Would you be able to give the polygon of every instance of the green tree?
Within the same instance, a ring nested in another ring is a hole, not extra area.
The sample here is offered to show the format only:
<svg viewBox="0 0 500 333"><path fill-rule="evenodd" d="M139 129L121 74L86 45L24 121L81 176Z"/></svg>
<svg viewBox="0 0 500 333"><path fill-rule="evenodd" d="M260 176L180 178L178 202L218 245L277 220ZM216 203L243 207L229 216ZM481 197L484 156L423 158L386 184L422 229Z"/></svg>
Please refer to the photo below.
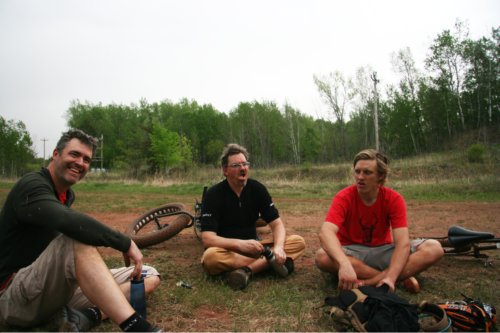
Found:
<svg viewBox="0 0 500 333"><path fill-rule="evenodd" d="M396 96L400 104L404 104L406 108L409 107L410 112L407 113L407 120L406 127L409 132L414 153L417 154L421 151L421 145L423 145L424 138L422 130L422 121L423 121L420 103L419 104L418 93L419 82L422 80L419 72L416 68L411 52L409 48L405 48L394 54L392 60L395 72L401 75L401 79L399 85L400 92Z"/></svg>
<svg viewBox="0 0 500 333"><path fill-rule="evenodd" d="M0 174L6 176L12 176L16 177L23 174L28 171L27 168L28 163L34 160L35 156L34 152L32 148L33 143L24 123L20 121L16 122L13 120L6 120L0 115L0 142L2 143L0 146Z"/></svg>
<svg viewBox="0 0 500 333"><path fill-rule="evenodd" d="M499 29L492 29L492 40L484 37L476 41L472 40L465 40L464 55L466 61L471 65L465 75L464 82L465 91L464 96L465 100L470 101L471 116L469 121L474 127L479 128L493 124L493 120L494 110L499 111L495 107L498 103L499 92L497 88L499 78L498 74L499 62L500 40Z"/></svg>
<svg viewBox="0 0 500 333"><path fill-rule="evenodd" d="M468 27L458 20L455 25L455 32L452 34L449 29L438 35L431 47L431 54L426 60L426 64L428 68L435 71L437 76L434 81L439 85L443 85L449 90L450 94L455 99L458 111L458 117L463 131L465 128L465 118L462 105L461 94L463 87L464 76L467 69L467 63L464 58L464 54L465 40L468 35Z"/></svg>
<svg viewBox="0 0 500 333"><path fill-rule="evenodd" d="M220 157L222 152L225 145L224 141L223 141L219 139L213 139L208 142L206 146L207 162L215 166L221 165L220 164Z"/></svg>
<svg viewBox="0 0 500 333"><path fill-rule="evenodd" d="M151 139L151 145L152 159L157 168L166 174L168 174L170 169L179 165L182 161L182 157L180 143L180 138L178 134L170 131L158 124L153 124L153 131L150 137Z"/></svg>
<svg viewBox="0 0 500 333"><path fill-rule="evenodd" d="M345 126L348 106L353 100L356 93L351 79L344 76L339 70L326 76L320 77L315 75L313 78L316 86L320 95L329 108L335 119L336 119L340 134L340 145L339 149L343 158L348 158Z"/></svg>

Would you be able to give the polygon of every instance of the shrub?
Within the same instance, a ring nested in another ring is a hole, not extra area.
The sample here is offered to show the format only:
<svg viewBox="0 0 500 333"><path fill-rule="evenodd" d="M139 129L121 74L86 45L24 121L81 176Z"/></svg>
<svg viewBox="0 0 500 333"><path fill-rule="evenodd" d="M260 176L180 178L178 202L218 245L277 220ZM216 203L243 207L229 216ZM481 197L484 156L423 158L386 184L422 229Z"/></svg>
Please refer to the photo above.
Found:
<svg viewBox="0 0 500 333"><path fill-rule="evenodd" d="M469 162L474 163L483 163L486 151L486 147L484 145L480 144L471 144L467 150L467 157Z"/></svg>

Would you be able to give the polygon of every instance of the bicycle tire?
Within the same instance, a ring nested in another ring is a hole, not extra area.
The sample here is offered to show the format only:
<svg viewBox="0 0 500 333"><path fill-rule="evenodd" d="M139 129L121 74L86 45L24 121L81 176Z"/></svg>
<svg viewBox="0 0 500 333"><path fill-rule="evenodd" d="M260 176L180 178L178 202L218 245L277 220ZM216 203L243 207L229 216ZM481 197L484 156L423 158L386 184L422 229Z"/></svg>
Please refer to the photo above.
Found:
<svg viewBox="0 0 500 333"><path fill-rule="evenodd" d="M191 220L191 215L184 211L184 205L180 203L170 203L165 205L155 208L142 215L130 224L127 229L127 233L139 248L143 248L155 245L171 238L187 227L188 227ZM156 229L150 230L149 226L151 222L158 223L162 219L168 219L168 223Z"/></svg>

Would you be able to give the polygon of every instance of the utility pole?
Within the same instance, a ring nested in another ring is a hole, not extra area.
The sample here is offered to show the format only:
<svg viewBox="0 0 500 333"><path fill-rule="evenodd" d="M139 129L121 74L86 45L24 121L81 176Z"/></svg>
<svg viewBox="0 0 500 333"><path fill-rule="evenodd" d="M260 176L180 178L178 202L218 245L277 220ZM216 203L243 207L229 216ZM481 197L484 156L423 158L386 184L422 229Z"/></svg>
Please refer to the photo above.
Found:
<svg viewBox="0 0 500 333"><path fill-rule="evenodd" d="M44 168L46 166L45 163L45 156L46 158L45 151L46 153L45 148L45 143L49 140L45 138L44 138L40 140L43 141L43 164Z"/></svg>
<svg viewBox="0 0 500 333"><path fill-rule="evenodd" d="M379 151L380 147L379 139L379 135L378 114L378 102L377 83L381 82L377 79L377 73L373 72L371 76L372 81L373 79L374 85L374 116L375 134L375 138L376 150Z"/></svg>
<svg viewBox="0 0 500 333"><path fill-rule="evenodd" d="M104 138L103 134L101 134L100 143L101 141L100 157L101 167L101 171L105 170L103 168L103 154Z"/></svg>

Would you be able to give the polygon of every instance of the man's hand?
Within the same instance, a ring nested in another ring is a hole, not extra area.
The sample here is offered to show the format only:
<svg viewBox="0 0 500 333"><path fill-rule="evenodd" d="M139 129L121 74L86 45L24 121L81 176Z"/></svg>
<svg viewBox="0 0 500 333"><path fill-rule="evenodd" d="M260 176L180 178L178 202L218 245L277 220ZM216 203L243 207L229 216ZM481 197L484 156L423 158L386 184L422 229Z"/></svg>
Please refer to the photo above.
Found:
<svg viewBox="0 0 500 333"><path fill-rule="evenodd" d="M264 246L259 242L255 240L249 239L251 240L239 240L238 243L238 252L249 257L255 258L259 258L262 254L264 250Z"/></svg>
<svg viewBox="0 0 500 333"><path fill-rule="evenodd" d="M131 260L134 262L135 267L131 274L130 278L135 279L140 279L142 274L143 256L141 252L135 243L135 242L131 240L131 244L128 251L123 253L124 258L126 266L130 266Z"/></svg>
<svg viewBox="0 0 500 333"><path fill-rule="evenodd" d="M351 263L347 261L347 262L339 266L338 277L339 278L338 287L341 290L349 290L357 288L363 285L363 281L358 280L356 273Z"/></svg>
<svg viewBox="0 0 500 333"><path fill-rule="evenodd" d="M281 265L285 263L286 259L286 254L282 246L279 246L275 245L273 249L273 254L274 252L276 262Z"/></svg>
<svg viewBox="0 0 500 333"><path fill-rule="evenodd" d="M377 283L376 287L379 287L385 284L386 285L389 287L389 291L392 292L396 291L395 290L395 282L391 279L387 277L385 277Z"/></svg>

